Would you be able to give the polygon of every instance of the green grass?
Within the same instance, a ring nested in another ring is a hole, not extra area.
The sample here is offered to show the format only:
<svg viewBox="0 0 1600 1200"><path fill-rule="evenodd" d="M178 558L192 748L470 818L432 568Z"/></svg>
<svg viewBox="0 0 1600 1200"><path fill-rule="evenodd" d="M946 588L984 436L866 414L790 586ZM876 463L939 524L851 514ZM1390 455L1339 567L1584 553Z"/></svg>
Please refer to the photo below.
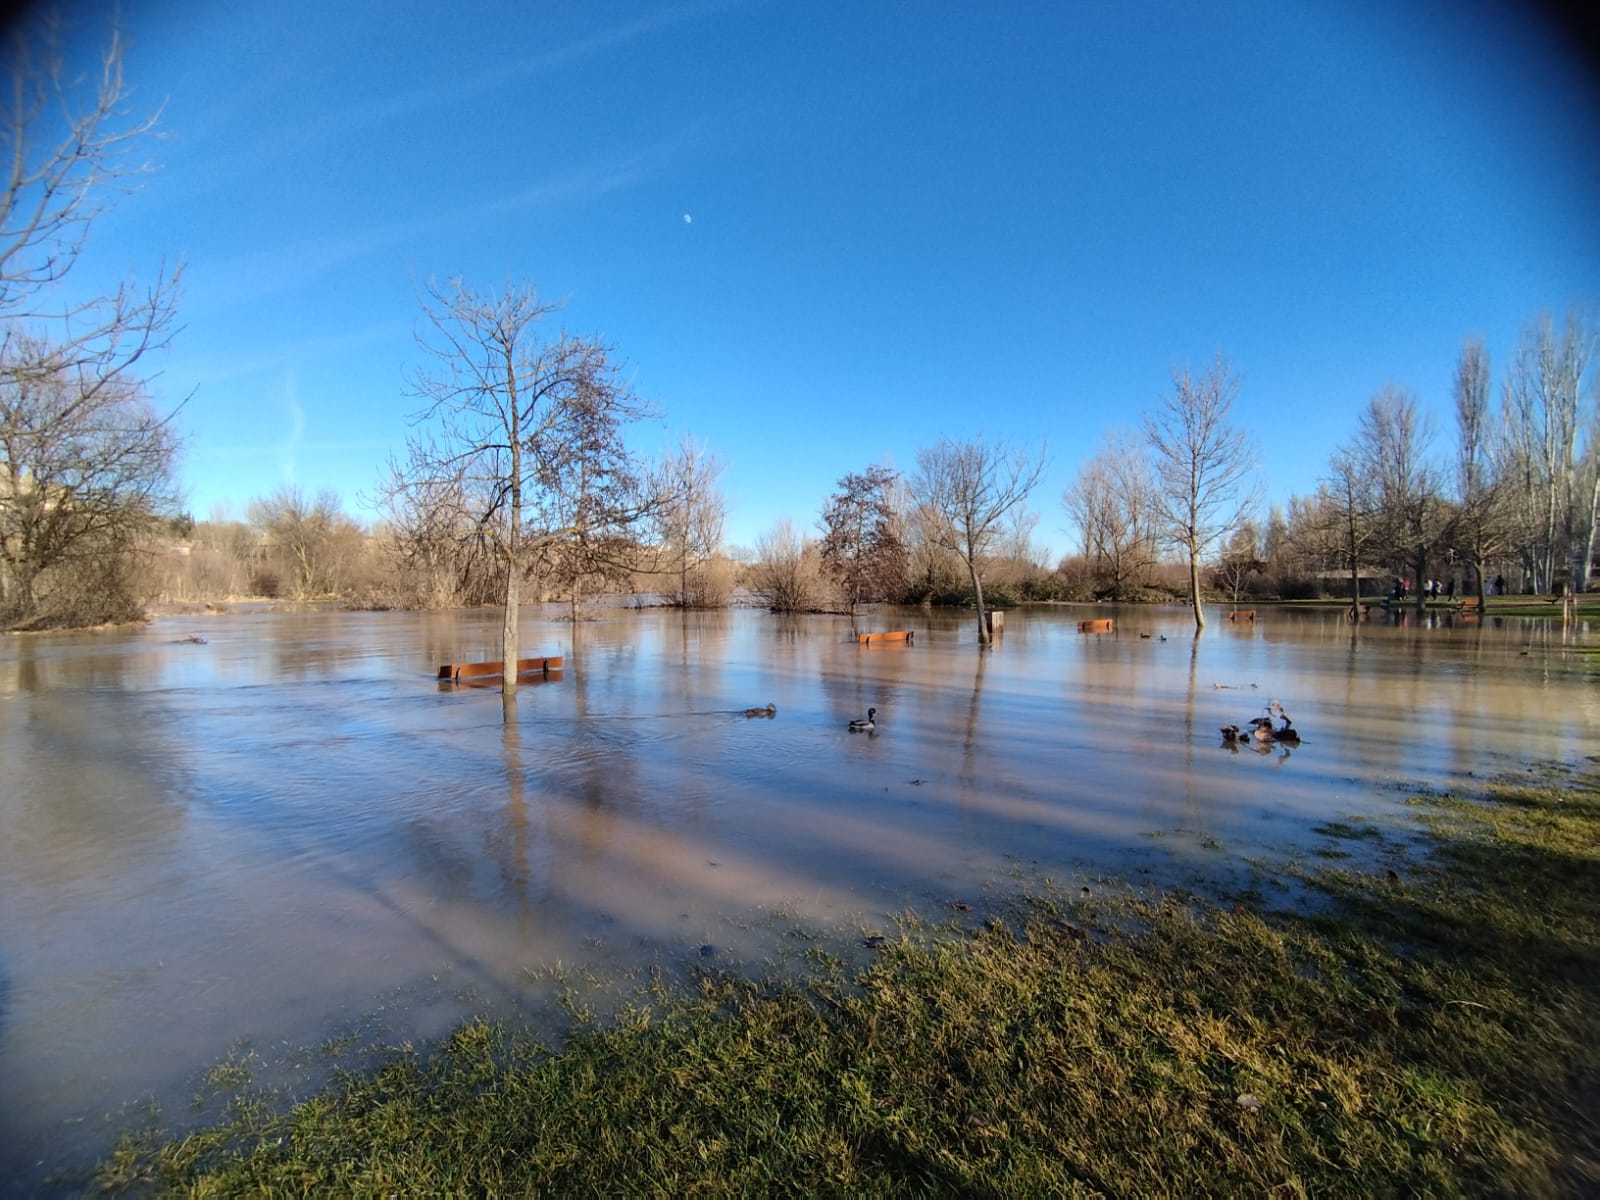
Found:
<svg viewBox="0 0 1600 1200"><path fill-rule="evenodd" d="M1600 949L1600 783L1559 773L1488 786L1479 795L1422 795L1410 802L1427 838L1332 822L1326 836L1372 844L1384 866L1374 873L1340 865L1296 868L1329 902L1314 913L1267 913L1200 903L1186 894L1124 894L1066 901L1051 886L941 925L908 918L859 970L819 946L810 975L786 982L705 973L688 989L652 983L614 1018L582 1024L557 1052L502 1024L470 1022L431 1051L397 1050L379 1068L345 1075L291 1108L241 1092L220 1125L183 1136L128 1138L98 1167L95 1190L187 1195L905 1195L1586 1195L1600 1188Z"/></svg>

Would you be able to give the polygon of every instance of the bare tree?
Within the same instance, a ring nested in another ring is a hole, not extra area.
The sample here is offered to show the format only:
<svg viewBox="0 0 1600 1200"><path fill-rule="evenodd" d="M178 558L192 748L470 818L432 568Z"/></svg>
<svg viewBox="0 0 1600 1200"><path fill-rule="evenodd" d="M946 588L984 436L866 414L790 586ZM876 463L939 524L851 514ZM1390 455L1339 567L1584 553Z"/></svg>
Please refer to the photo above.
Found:
<svg viewBox="0 0 1600 1200"><path fill-rule="evenodd" d="M1255 465L1254 453L1244 429L1233 422L1232 409L1240 381L1219 353L1209 370L1197 378L1186 368L1173 370L1174 391L1144 422L1144 433L1154 455L1157 484L1155 505L1165 541L1185 551L1188 561L1191 602L1197 631L1205 625L1200 594L1200 564L1210 547L1229 529L1235 526L1248 506L1247 484Z"/></svg>
<svg viewBox="0 0 1600 1200"><path fill-rule="evenodd" d="M1224 539L1217 561L1216 578L1218 585L1229 590L1234 606L1238 604L1241 591L1251 576L1259 573L1264 564L1262 558L1259 531L1254 521L1245 520Z"/></svg>
<svg viewBox="0 0 1600 1200"><path fill-rule="evenodd" d="M408 438L407 462L391 465L385 495L392 507L401 494L426 498L450 510L432 515L437 527L479 539L493 547L502 573L504 694L514 694L522 581L538 566L564 571L569 581L614 561L655 505L640 483L646 475L623 443L622 429L648 411L619 376L610 348L597 339L562 334L542 340L538 326L557 306L541 301L532 285L509 287L502 293L473 291L458 277L444 284L429 284L424 302L426 330L418 339L434 364L413 376L413 394L425 403L414 419L427 430Z"/></svg>
<svg viewBox="0 0 1600 1200"><path fill-rule="evenodd" d="M623 382L614 364L592 360L579 374L567 411L566 429L543 447L530 443L540 461L534 511L540 529L567 531L565 536L543 539L536 550L543 577L568 594L574 621L583 593L627 586L646 555L640 537L657 523L657 517L670 498L656 491L659 478L625 445L623 427L652 413ZM610 353L597 342L590 344L603 354Z"/></svg>
<svg viewBox="0 0 1600 1200"><path fill-rule="evenodd" d="M134 608L125 561L146 521L169 503L177 436L150 399L140 365L150 352L167 344L171 336L179 272L159 268L154 283L143 287L130 280L103 295L65 300L60 287L85 248L93 221L141 168L125 156L153 128L154 118L123 124L122 46L114 33L94 81L82 87L65 74L56 28L48 22L41 30L19 25L9 46L9 84L0 103L0 152L6 164L0 195L0 455L0 618L13 624L107 620L105 600L115 594L117 616ZM118 583L111 592L80 569L94 563ZM52 595L50 614L39 611L41 585ZM67 603L71 591L81 592L81 604Z"/></svg>
<svg viewBox="0 0 1600 1200"><path fill-rule="evenodd" d="M140 608L127 565L141 535L176 504L171 473L178 446L167 419L157 413L140 387L128 380L99 381L71 371L41 371L24 338L0 345L0 622L9 627L88 624L137 618ZM20 345L27 365L16 364L8 355Z"/></svg>
<svg viewBox="0 0 1600 1200"><path fill-rule="evenodd" d="M482 506L470 501L464 470L427 479L409 479L403 465L391 463L381 502L387 513L384 543L396 589L395 600L407 606L430 609L491 604L503 599L504 563L493 538L483 531L474 515Z"/></svg>
<svg viewBox="0 0 1600 1200"><path fill-rule="evenodd" d="M295 484L286 484L269 496L251 502L248 511L250 521L264 534L269 549L280 557L292 577L291 594L300 599L339 593L353 558L358 553L363 534L359 526L343 511L338 492L323 488L312 500Z"/></svg>
<svg viewBox="0 0 1600 1200"><path fill-rule="evenodd" d="M795 530L790 519L784 517L771 531L757 538L756 560L751 569L751 588L774 612L797 612L813 610L817 607L821 582L819 557L815 543Z"/></svg>
<svg viewBox="0 0 1600 1200"><path fill-rule="evenodd" d="M1042 517L1025 502L1011 509L995 542L986 567L986 577L992 585L1011 590L1026 597L1037 580L1044 574L1046 569L1037 558L1034 536Z"/></svg>
<svg viewBox="0 0 1600 1200"><path fill-rule="evenodd" d="M1480 605L1486 601L1487 561L1511 548L1511 530L1507 482L1498 468L1505 459L1498 449L1489 415L1490 361L1483 340L1473 337L1464 343L1453 379L1457 437L1456 485L1457 510L1452 526L1453 542L1464 553L1474 572L1474 586Z"/></svg>
<svg viewBox="0 0 1600 1200"><path fill-rule="evenodd" d="M1553 590L1559 577L1568 578L1576 589L1585 585L1588 571L1579 569L1578 544L1588 532L1591 505L1586 502L1581 518L1576 511L1575 478L1579 399L1594 347L1594 335L1576 313L1570 313L1560 331L1547 313L1539 317L1525 332L1503 389L1502 411L1517 510L1523 528L1519 553L1537 591Z"/></svg>
<svg viewBox="0 0 1600 1200"><path fill-rule="evenodd" d="M1434 428L1412 395L1393 385L1387 385L1372 397L1361 417L1350 455L1372 487L1376 505L1379 544L1394 561L1413 570L1415 603L1419 609L1425 604L1429 557L1445 528L1447 513L1440 497L1439 474L1430 456Z"/></svg>
<svg viewBox="0 0 1600 1200"><path fill-rule="evenodd" d="M1586 591L1593 571L1596 553L1600 546L1600 378L1591 383L1591 404L1588 424L1589 428L1584 459L1587 483L1578 495L1588 495L1588 531L1581 550L1581 569L1579 590Z"/></svg>
<svg viewBox="0 0 1600 1200"><path fill-rule="evenodd" d="M1360 603L1360 570L1377 547L1380 531L1378 508L1374 501L1375 483L1370 473L1372 463L1357 446L1342 446L1333 453L1322 493L1326 540L1341 564L1348 569L1352 614L1357 613Z"/></svg>
<svg viewBox="0 0 1600 1200"><path fill-rule="evenodd" d="M819 553L823 570L840 587L852 618L859 603L902 598L907 583L908 551L900 534L901 516L893 505L899 474L887 466L873 466L860 473L848 473L838 481L839 490L830 497L821 516L823 535Z"/></svg>
<svg viewBox="0 0 1600 1200"><path fill-rule="evenodd" d="M1267 521L1262 536L1262 550L1266 572L1281 594L1284 583L1295 571L1300 569L1303 552L1296 545L1291 533L1291 522L1282 505L1272 504L1269 508Z"/></svg>
<svg viewBox="0 0 1600 1200"><path fill-rule="evenodd" d="M983 565L1011 510L1026 500L1044 470L1045 454L987 444L981 439L956 443L944 437L937 445L917 451L918 470L910 485L924 533L930 543L955 555L967 569L976 602L980 645L988 646L992 638L982 590Z"/></svg>
<svg viewBox="0 0 1600 1200"><path fill-rule="evenodd" d="M1148 570L1156 561L1154 494L1155 484L1148 455L1127 436L1110 433L1095 456L1085 464L1063 494L1063 505L1083 538L1084 554L1095 576L1098 593L1121 598L1129 588L1144 584Z"/></svg>
<svg viewBox="0 0 1600 1200"><path fill-rule="evenodd" d="M113 31L96 76L85 87L66 75L57 17L51 13L36 28L19 23L9 40L10 76L0 120L0 145L6 165L4 190L0 197L0 316L59 314L60 310L35 307L38 297L63 280L78 260L95 219L109 207L111 196L149 168L126 157L154 131L159 113L127 124L121 119L128 93L123 81L121 37Z"/></svg>
<svg viewBox="0 0 1600 1200"><path fill-rule="evenodd" d="M1024 502L1013 509L1008 519L1002 540L1002 555L1013 562L1022 570L1039 570L1043 564L1034 543L1034 537L1042 518Z"/></svg>
<svg viewBox="0 0 1600 1200"><path fill-rule="evenodd" d="M727 601L700 576L721 548L727 504L716 483L726 465L702 443L686 433L675 451L669 452L663 460L656 490L661 502L657 518L657 534L678 581L677 602L682 607L705 607Z"/></svg>

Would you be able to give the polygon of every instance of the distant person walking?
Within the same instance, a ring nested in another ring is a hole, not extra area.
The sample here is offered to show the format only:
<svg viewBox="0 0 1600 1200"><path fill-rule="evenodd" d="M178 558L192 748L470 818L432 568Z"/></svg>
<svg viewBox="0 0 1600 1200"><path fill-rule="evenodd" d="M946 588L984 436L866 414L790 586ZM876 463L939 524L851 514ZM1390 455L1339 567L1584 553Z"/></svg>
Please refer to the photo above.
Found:
<svg viewBox="0 0 1600 1200"><path fill-rule="evenodd" d="M1505 593L1505 581L1503 575L1497 575L1493 583L1493 594L1503 596Z"/></svg>

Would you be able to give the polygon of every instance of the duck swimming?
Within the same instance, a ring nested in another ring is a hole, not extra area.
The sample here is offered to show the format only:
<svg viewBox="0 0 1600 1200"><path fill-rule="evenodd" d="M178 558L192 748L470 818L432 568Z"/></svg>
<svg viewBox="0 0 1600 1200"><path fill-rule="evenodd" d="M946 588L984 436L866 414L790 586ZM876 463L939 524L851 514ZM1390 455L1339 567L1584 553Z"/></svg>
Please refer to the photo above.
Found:
<svg viewBox="0 0 1600 1200"><path fill-rule="evenodd" d="M850 732L874 732L876 707L869 707L866 718L851 720L848 727Z"/></svg>
<svg viewBox="0 0 1600 1200"><path fill-rule="evenodd" d="M774 704L769 703L766 707L760 707L748 708L743 711L743 715L748 718L770 718L775 717L776 708Z"/></svg>
<svg viewBox="0 0 1600 1200"><path fill-rule="evenodd" d="M1271 732L1274 740L1289 746L1296 746L1300 744L1300 735L1292 726L1292 720L1279 702L1274 700L1269 703L1269 712L1274 714L1280 718L1283 726Z"/></svg>

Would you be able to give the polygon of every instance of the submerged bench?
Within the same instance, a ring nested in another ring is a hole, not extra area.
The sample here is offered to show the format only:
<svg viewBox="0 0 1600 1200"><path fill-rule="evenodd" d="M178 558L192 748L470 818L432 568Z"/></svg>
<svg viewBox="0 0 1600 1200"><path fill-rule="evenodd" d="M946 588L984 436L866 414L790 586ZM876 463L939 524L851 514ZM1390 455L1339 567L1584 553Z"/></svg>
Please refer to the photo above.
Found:
<svg viewBox="0 0 1600 1200"><path fill-rule="evenodd" d="M437 678L441 680L460 681L484 678L498 678L504 675L504 661L461 664L446 664L439 668ZM516 664L517 676L536 673L547 676L563 669L563 659L559 656L541 658L519 659Z"/></svg>
<svg viewBox="0 0 1600 1200"><path fill-rule="evenodd" d="M1233 611L1228 614L1229 621L1238 621L1242 620L1254 622L1256 618L1256 610L1248 610L1246 611Z"/></svg>
<svg viewBox="0 0 1600 1200"><path fill-rule="evenodd" d="M887 631L875 633L857 635L857 643L867 645L878 643L903 643L909 645L913 643L914 631Z"/></svg>
<svg viewBox="0 0 1600 1200"><path fill-rule="evenodd" d="M1458 603L1458 611L1464 616L1475 616L1481 614L1482 606L1478 597L1462 597Z"/></svg>
<svg viewBox="0 0 1600 1200"><path fill-rule="evenodd" d="M1115 624L1114 618L1082 620L1078 622L1078 632L1083 633L1109 633L1114 632Z"/></svg>

